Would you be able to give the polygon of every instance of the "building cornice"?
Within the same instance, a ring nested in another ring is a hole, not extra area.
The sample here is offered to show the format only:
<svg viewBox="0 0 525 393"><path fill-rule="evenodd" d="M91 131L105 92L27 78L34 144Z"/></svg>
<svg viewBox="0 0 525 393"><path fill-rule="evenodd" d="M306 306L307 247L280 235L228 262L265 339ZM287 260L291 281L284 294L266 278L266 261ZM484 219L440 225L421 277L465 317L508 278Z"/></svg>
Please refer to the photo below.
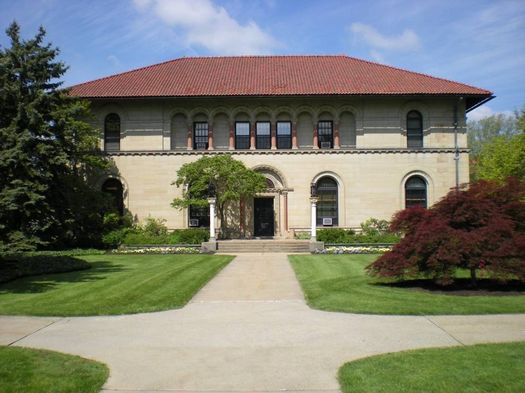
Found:
<svg viewBox="0 0 525 393"><path fill-rule="evenodd" d="M450 148L428 148L418 149L396 148L355 148L351 149L324 150L322 149L300 150L215 150L211 151L193 150L135 150L108 152L104 153L109 156L177 156L194 155L198 156L223 154L242 155L330 155L353 154L454 154L456 149ZM459 153L469 153L470 149L459 149Z"/></svg>

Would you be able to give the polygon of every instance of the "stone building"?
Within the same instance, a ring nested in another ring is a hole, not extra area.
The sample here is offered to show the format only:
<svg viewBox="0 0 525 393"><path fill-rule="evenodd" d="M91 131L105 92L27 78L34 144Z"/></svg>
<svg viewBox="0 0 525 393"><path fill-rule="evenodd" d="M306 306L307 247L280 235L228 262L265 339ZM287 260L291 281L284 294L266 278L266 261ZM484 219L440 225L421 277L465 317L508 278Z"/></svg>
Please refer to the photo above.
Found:
<svg viewBox="0 0 525 393"><path fill-rule="evenodd" d="M209 218L203 209L174 210L169 203L182 192L172 184L181 165L207 154L229 154L268 177L268 189L243 208L243 222L238 224L247 236L293 237L294 232L310 228L310 185L316 185L319 199L317 206L317 226L356 227L369 217L389 219L398 210L415 204L430 206L457 184L470 181L465 119L466 113L492 98L490 91L451 81L345 56L251 56L246 57L218 57L182 58L73 86L70 94L91 100L96 125L101 131L101 147L114 161L116 170L99 179L99 187L121 196L122 205L140 220L148 216L166 219L169 227L208 226Z"/></svg>

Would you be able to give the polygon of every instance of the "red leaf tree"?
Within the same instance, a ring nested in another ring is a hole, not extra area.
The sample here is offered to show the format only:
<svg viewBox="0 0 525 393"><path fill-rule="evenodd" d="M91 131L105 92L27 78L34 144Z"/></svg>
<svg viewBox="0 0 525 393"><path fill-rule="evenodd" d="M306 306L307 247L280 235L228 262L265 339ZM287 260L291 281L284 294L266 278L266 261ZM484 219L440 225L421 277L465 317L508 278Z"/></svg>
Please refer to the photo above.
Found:
<svg viewBox="0 0 525 393"><path fill-rule="evenodd" d="M525 281L525 183L517 178L508 178L504 183L482 180L459 189L453 189L440 201L428 209L417 207L409 208L396 213L391 225L391 230L403 232L404 236L394 248L366 268L370 275L400 279L424 276L431 277L437 282L444 285L452 283L457 269L469 269L472 282L475 285L478 272L482 271L486 275L504 281L510 279Z"/></svg>

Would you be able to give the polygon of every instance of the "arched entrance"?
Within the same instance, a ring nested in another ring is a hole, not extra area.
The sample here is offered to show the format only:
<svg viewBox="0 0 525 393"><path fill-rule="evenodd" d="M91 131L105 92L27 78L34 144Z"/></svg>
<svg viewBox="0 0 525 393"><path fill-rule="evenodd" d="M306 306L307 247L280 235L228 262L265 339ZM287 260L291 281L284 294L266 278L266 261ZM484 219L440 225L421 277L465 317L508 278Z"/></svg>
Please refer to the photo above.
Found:
<svg viewBox="0 0 525 393"><path fill-rule="evenodd" d="M285 182L281 174L275 168L268 166L259 166L253 169L265 176L267 184L267 189L263 192L254 197L251 212L251 217L249 217L248 229L253 228L253 237L267 237L282 236L286 229L287 224L284 219L287 209L286 196L282 197L286 192Z"/></svg>

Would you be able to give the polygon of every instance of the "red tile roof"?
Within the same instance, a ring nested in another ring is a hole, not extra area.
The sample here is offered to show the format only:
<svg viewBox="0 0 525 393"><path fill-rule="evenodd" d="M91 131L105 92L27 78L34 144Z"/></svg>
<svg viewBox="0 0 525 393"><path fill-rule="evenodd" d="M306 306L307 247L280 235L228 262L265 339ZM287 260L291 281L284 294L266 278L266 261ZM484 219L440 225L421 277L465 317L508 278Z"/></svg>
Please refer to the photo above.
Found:
<svg viewBox="0 0 525 393"><path fill-rule="evenodd" d="M451 81L342 55L336 56L258 56L181 58L72 86L70 91L70 95L90 98L117 97L162 97L215 96L346 95L459 95L485 97L493 96L490 91Z"/></svg>

